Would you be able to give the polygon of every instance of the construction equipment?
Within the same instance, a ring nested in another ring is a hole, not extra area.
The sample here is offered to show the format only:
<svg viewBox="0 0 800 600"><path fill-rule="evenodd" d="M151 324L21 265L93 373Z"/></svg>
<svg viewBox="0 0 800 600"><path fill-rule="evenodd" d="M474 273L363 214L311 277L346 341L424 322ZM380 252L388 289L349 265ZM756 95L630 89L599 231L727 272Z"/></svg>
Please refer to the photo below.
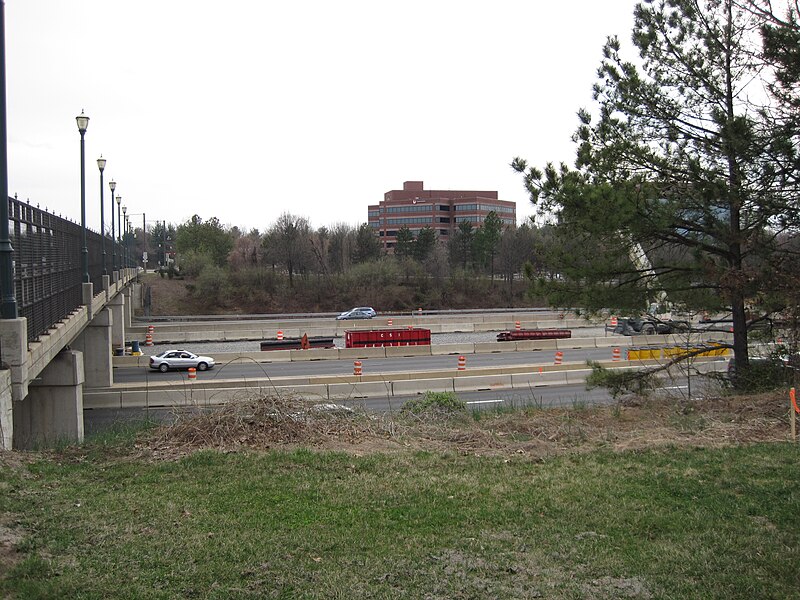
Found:
<svg viewBox="0 0 800 600"><path fill-rule="evenodd" d="M631 336L642 335L684 333L690 331L691 325L688 320L674 318L673 311L674 307L668 300L666 292L662 290L652 291L655 300L649 304L646 314L638 316L618 318L614 333ZM657 279L656 274L642 246L637 242L629 239L629 256L631 261L640 272L647 276L647 282Z"/></svg>

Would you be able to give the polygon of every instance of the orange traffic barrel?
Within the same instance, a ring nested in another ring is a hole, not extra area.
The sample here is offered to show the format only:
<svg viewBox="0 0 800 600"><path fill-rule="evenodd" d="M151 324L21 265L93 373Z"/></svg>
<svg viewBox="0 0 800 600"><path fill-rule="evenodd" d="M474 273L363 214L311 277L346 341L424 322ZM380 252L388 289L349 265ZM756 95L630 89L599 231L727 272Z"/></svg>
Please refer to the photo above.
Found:
<svg viewBox="0 0 800 600"><path fill-rule="evenodd" d="M465 357L462 355L458 357L458 363L457 370L460 371L464 371L466 368L466 361Z"/></svg>
<svg viewBox="0 0 800 600"><path fill-rule="evenodd" d="M361 376L362 374L362 362L358 360L357 360L353 362L354 366L353 373L356 376Z"/></svg>
<svg viewBox="0 0 800 600"><path fill-rule="evenodd" d="M284 339L283 332L280 330L278 330L277 333L277 340L282 340Z"/></svg>
<svg viewBox="0 0 800 600"><path fill-rule="evenodd" d="M562 364L563 356L563 352L561 351L556 351L555 353L554 360L554 364L556 365L560 365Z"/></svg>
<svg viewBox="0 0 800 600"><path fill-rule="evenodd" d="M388 326L391 327L393 326L393 321L392 319L388 319Z"/></svg>
<svg viewBox="0 0 800 600"><path fill-rule="evenodd" d="M619 347L614 347L612 350L612 361L620 361L621 359L621 351Z"/></svg>
<svg viewBox="0 0 800 600"><path fill-rule="evenodd" d="M192 380L196 379L196 368L192 367L191 366L188 370L188 380Z"/></svg>
<svg viewBox="0 0 800 600"><path fill-rule="evenodd" d="M517 331L521 330L521 323L520 321L516 321L515 324L515 328Z"/></svg>
<svg viewBox="0 0 800 600"><path fill-rule="evenodd" d="M145 345L148 346L153 346L152 334L151 333L147 333L145 337Z"/></svg>

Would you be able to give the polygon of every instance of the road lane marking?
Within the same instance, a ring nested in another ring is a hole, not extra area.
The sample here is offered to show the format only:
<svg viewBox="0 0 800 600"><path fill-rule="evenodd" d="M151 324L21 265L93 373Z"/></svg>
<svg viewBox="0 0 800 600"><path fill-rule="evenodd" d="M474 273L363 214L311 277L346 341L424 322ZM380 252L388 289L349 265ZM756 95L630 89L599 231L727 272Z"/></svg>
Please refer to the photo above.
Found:
<svg viewBox="0 0 800 600"><path fill-rule="evenodd" d="M495 403L501 403L505 401L501 399L496 399L498 400L489 400L469 401L464 404L470 405L471 404Z"/></svg>

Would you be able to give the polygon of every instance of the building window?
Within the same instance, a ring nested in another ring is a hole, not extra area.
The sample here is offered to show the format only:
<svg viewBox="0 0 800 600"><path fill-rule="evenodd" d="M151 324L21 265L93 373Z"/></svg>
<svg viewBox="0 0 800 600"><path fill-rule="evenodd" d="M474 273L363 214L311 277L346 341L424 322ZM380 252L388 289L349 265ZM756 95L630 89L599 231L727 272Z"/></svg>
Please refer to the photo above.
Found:
<svg viewBox="0 0 800 600"><path fill-rule="evenodd" d="M432 217L407 217L405 218L387 219L388 224L394 225L413 224L427 224L432 223L433 220Z"/></svg>
<svg viewBox="0 0 800 600"><path fill-rule="evenodd" d="M386 208L386 213L409 213L430 212L434 209L432 205L411 205L409 206L391 206Z"/></svg>

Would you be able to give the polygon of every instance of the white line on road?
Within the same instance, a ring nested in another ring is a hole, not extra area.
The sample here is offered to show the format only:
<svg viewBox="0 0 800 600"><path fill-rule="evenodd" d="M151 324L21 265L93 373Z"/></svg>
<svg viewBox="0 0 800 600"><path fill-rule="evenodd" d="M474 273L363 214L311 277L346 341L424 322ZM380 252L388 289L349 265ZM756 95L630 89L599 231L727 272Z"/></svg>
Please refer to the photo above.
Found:
<svg viewBox="0 0 800 600"><path fill-rule="evenodd" d="M490 400L470 401L466 402L467 405L472 404L494 403L501 403L505 401L501 399L497 399L495 400Z"/></svg>

